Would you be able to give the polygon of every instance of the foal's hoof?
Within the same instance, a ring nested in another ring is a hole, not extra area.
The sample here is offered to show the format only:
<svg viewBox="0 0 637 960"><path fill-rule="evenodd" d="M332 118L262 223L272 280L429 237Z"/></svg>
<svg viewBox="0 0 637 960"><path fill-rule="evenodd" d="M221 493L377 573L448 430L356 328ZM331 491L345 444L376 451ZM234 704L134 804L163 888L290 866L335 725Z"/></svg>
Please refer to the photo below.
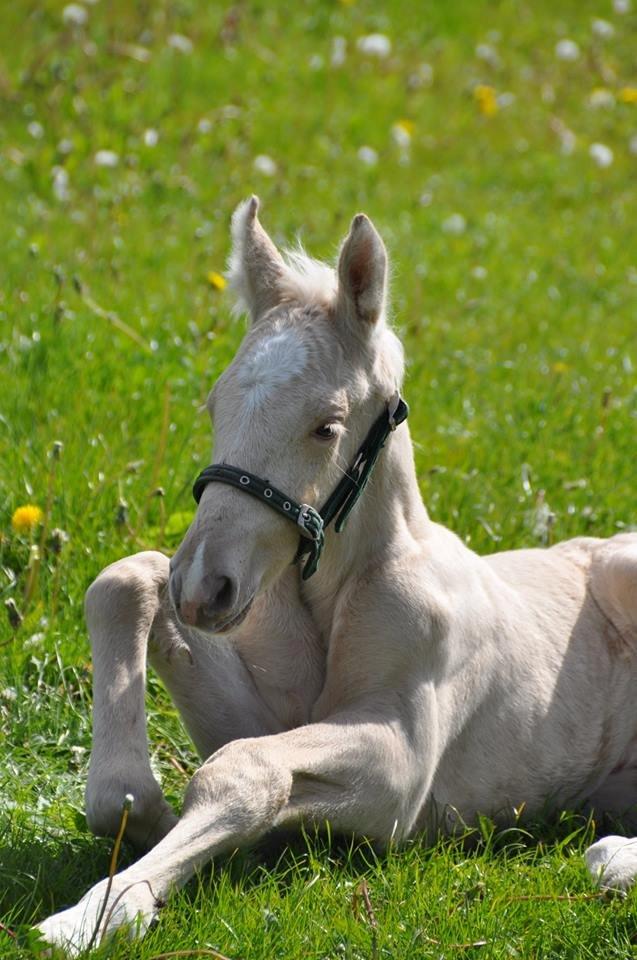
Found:
<svg viewBox="0 0 637 960"><path fill-rule="evenodd" d="M628 838L611 835L598 841L587 849L585 855L587 865L590 872L593 877L603 889L627 890L637 881L637 838Z"/></svg>
<svg viewBox="0 0 637 960"><path fill-rule="evenodd" d="M64 956L71 958L77 957L89 948L96 947L120 929L130 938L143 937L156 915L159 908L147 884L143 882L127 885L115 880L112 885L104 911L103 908L108 881L102 881L92 888L75 906L51 916L37 926L46 944L62 952ZM52 950L43 954L48 957L54 954Z"/></svg>

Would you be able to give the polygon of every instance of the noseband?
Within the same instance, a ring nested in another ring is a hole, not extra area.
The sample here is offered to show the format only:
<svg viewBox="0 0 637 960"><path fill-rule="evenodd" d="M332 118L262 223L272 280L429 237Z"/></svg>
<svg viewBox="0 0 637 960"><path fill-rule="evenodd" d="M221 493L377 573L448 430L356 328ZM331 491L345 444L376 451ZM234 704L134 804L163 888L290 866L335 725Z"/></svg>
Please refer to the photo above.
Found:
<svg viewBox="0 0 637 960"><path fill-rule="evenodd" d="M319 511L307 504L297 502L260 477L230 465L214 464L205 468L197 478L193 486L193 496L198 505L205 488L209 482L221 482L232 486L255 497L297 525L300 530L301 539L293 563L308 555L301 575L304 580L308 579L317 571L324 542L324 530L335 520L335 532L341 532L350 513L364 489L387 438L392 431L408 417L408 407L397 392L388 403L384 411L373 424L349 468Z"/></svg>

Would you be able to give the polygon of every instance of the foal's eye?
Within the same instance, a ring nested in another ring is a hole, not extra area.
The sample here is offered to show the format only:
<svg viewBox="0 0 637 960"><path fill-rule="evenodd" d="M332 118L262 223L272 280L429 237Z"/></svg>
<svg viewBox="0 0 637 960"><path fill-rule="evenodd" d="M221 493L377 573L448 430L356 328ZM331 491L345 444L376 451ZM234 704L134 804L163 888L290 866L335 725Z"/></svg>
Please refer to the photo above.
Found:
<svg viewBox="0 0 637 960"><path fill-rule="evenodd" d="M321 440L326 441L334 439L338 435L334 424L330 423L327 423L320 426L313 431L313 436Z"/></svg>

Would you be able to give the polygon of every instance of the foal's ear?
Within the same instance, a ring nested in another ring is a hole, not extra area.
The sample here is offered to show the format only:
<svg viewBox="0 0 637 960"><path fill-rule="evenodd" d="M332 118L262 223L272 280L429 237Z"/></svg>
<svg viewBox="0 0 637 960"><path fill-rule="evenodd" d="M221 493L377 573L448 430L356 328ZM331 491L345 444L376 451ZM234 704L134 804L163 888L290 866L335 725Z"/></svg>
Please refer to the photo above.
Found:
<svg viewBox="0 0 637 960"><path fill-rule="evenodd" d="M274 244L261 225L258 219L259 199L254 195L249 199L243 202L236 209L231 221L232 251L229 259L228 272L231 287L237 295L239 309L247 309L255 322L262 314L281 303L281 283L285 268L284 261Z"/></svg>
<svg viewBox="0 0 637 960"><path fill-rule="evenodd" d="M381 318L384 312L386 295L387 255L383 241L370 220L365 214L358 214L352 221L349 233L342 246L338 264L338 287L337 310L345 312L353 318L371 326Z"/></svg>

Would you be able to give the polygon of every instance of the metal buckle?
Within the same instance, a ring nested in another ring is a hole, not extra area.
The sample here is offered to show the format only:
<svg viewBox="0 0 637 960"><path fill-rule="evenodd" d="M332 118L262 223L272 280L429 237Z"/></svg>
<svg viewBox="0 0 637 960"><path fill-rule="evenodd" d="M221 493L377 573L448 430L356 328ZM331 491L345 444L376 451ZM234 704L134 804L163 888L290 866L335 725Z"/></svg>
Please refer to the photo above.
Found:
<svg viewBox="0 0 637 960"><path fill-rule="evenodd" d="M304 537L313 541L319 541L323 523L320 514L310 505L301 502L297 523Z"/></svg>
<svg viewBox="0 0 637 960"><path fill-rule="evenodd" d="M395 415L398 409L400 402L400 394L397 390L388 402L388 422L391 431L394 431L398 425L395 420Z"/></svg>

